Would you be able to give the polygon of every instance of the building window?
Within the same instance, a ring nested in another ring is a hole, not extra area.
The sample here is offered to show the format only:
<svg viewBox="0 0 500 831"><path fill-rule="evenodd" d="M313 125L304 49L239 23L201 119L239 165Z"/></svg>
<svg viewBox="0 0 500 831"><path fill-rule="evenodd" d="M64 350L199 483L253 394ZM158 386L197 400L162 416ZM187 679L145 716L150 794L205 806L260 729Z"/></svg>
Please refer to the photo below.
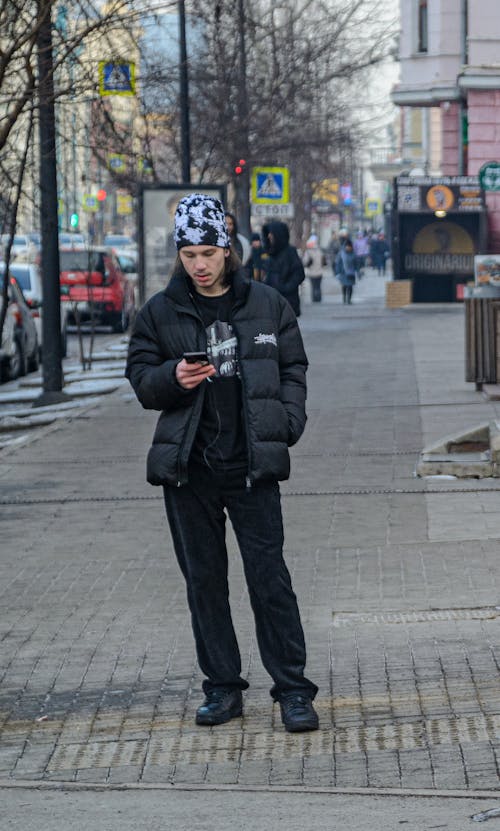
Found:
<svg viewBox="0 0 500 831"><path fill-rule="evenodd" d="M428 50L428 5L427 0L417 0L418 4L418 53L426 53Z"/></svg>

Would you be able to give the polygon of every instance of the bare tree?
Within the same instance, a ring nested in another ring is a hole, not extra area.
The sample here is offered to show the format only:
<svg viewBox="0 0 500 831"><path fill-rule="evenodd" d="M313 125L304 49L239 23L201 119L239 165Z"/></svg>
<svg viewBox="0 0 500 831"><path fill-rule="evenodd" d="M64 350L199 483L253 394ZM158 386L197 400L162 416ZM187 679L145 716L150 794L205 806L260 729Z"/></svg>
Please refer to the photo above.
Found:
<svg viewBox="0 0 500 831"><path fill-rule="evenodd" d="M387 58L393 44L394 26L388 23L382 0L285 0L273 4L259 0L245 0L237 4L232 0L192 0L190 22L190 98L193 181L232 181L235 162L244 156L248 165L285 165L290 168L296 209L295 232L299 237L310 212L312 184L326 177L345 176L357 147L362 144L364 129L358 102L353 101L349 93L358 78ZM174 114L178 108L178 76L175 65L156 56L156 60L144 61L142 82L148 86L150 106L162 95L164 111ZM169 147L171 156L177 159L179 152L178 122L173 119L164 137L164 147ZM245 48L244 75L242 71L242 42Z"/></svg>

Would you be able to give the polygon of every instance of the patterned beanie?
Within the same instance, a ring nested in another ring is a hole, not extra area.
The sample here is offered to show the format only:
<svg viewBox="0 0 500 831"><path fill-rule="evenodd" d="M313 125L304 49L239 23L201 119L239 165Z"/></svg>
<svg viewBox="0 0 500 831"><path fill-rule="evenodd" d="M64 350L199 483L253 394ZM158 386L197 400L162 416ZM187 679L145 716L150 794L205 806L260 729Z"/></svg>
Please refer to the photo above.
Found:
<svg viewBox="0 0 500 831"><path fill-rule="evenodd" d="M178 204L175 215L175 223L174 238L177 248L194 245L207 245L225 248L230 248L230 239L226 224L224 209L220 201L212 196L199 193L193 193L181 199Z"/></svg>

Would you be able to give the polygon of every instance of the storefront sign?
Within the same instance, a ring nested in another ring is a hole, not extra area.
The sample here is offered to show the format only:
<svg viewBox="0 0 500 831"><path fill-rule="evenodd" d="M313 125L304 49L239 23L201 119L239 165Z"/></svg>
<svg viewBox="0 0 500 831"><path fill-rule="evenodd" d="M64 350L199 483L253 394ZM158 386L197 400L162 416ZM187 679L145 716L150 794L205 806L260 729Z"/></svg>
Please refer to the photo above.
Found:
<svg viewBox="0 0 500 831"><path fill-rule="evenodd" d="M486 191L500 191L500 163L495 161L491 161L481 167L479 175L480 186Z"/></svg>
<svg viewBox="0 0 500 831"><path fill-rule="evenodd" d="M484 195L477 177L438 177L399 177L396 184L397 188L397 210L402 213L434 213L439 212L444 215L450 213L484 212Z"/></svg>
<svg viewBox="0 0 500 831"><path fill-rule="evenodd" d="M409 272L413 272L435 274L446 274L450 273L463 274L471 274L474 269L474 256L467 254L436 254L414 253L406 253L404 260L404 267Z"/></svg>

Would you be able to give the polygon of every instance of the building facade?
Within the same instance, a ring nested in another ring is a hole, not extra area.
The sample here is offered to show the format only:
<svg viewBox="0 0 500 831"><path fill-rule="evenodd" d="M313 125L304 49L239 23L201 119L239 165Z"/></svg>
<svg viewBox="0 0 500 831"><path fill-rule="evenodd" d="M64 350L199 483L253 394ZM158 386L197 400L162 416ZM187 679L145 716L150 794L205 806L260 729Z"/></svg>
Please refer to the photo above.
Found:
<svg viewBox="0 0 500 831"><path fill-rule="evenodd" d="M500 17L498 0L400 0L402 26L400 38L400 78L391 95L393 102L401 107L403 119L409 119L416 109L430 114L423 121L421 154L426 172L445 176L477 175L485 163L500 160ZM486 196L489 219L488 245L491 252L500 252L500 194L488 192ZM441 169L436 170L436 159Z"/></svg>

